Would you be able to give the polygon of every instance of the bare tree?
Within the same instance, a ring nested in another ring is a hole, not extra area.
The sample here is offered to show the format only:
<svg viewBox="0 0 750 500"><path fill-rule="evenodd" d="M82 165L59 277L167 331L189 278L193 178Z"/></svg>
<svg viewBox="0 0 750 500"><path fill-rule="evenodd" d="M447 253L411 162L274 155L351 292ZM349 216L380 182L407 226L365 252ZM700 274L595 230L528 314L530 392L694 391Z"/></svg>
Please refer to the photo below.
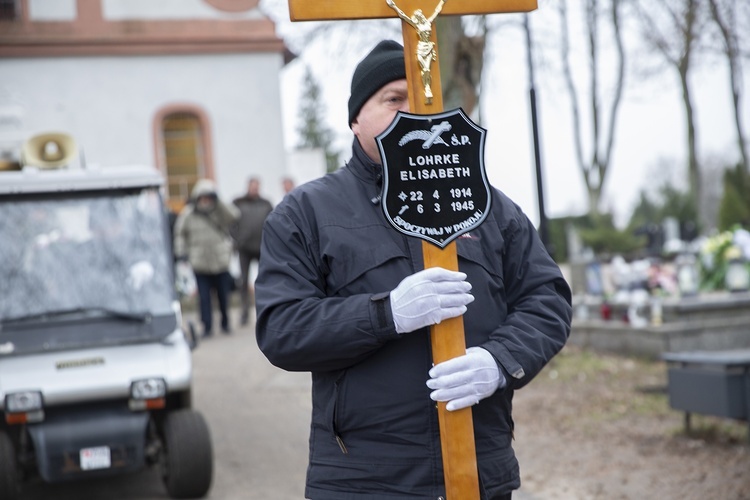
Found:
<svg viewBox="0 0 750 500"><path fill-rule="evenodd" d="M729 69L729 78L734 109L734 118L740 155L742 164L746 170L750 170L750 161L746 144L742 116L742 75L740 37L740 30L750 30L750 26L744 26L738 22L738 8L736 0L708 0L712 18L720 33L723 46L722 51L726 57Z"/></svg>
<svg viewBox="0 0 750 500"><path fill-rule="evenodd" d="M308 66L306 66L302 88L302 94L299 112L299 122L296 130L300 138L298 148L318 148L323 151L326 162L326 168L328 172L334 172L339 166L338 160L339 152L333 148L334 133L327 124L325 118L325 106L322 101L321 88Z"/></svg>
<svg viewBox="0 0 750 500"><path fill-rule="evenodd" d="M607 0L613 40L615 45L614 88L609 98L608 106L603 103L604 97L602 87L600 57L600 16L605 12L598 0L587 0L584 13L586 17L585 28L588 47L588 80L589 89L587 97L591 120L590 133L590 151L585 153L584 138L585 134L582 116L584 106L578 94L583 94L578 88L574 79L571 63L571 49L567 1L563 0L558 4L561 24L561 38L559 46L561 53L562 69L568 94L570 98L576 158L586 186L589 199L589 209L593 215L599 214L603 188L610 164L617 123L617 117L623 93L625 82L626 55L620 25L620 0Z"/></svg>
<svg viewBox="0 0 750 500"><path fill-rule="evenodd" d="M681 87L682 97L686 120L688 156L688 183L690 195L696 207L701 206L701 175L698 157L694 105L689 78L699 46L702 23L700 6L703 0L641 0L637 7L641 24L642 39L664 59L677 72Z"/></svg>
<svg viewBox="0 0 750 500"><path fill-rule="evenodd" d="M464 18L456 16L445 16L436 18L437 27L438 43L440 51L440 69L444 108L449 109L460 107L475 121L481 122L479 95L484 64L484 53L487 30L486 16L477 16L478 34L472 36L466 33L464 26Z"/></svg>
<svg viewBox="0 0 750 500"><path fill-rule="evenodd" d="M438 16L436 20L441 81L443 93L443 102L446 109L460 107L477 122L481 122L479 102L479 93L484 63L485 41L488 29L486 16ZM388 20L363 20L344 22L317 22L301 23L295 31L295 35L287 37L286 41L296 47L302 52L317 41L324 41L332 60L339 59L341 55L354 51L361 52L371 49L373 41L382 38L400 39L401 25L396 18ZM288 23L288 14L286 0L262 0L262 8L279 23ZM465 28L465 24L471 24L469 33Z"/></svg>

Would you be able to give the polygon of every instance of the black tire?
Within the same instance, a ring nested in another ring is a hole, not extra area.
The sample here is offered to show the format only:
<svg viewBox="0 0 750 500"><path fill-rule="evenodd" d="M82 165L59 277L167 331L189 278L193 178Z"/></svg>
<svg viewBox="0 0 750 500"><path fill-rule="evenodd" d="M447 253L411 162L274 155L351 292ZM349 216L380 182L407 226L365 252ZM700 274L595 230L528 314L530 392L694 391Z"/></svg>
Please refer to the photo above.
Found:
<svg viewBox="0 0 750 500"><path fill-rule="evenodd" d="M4 432L0 432L0 499L9 500L17 500L20 494L19 487L20 483L14 446L9 436Z"/></svg>
<svg viewBox="0 0 750 500"><path fill-rule="evenodd" d="M200 413L187 409L182 409L168 413L164 420L162 432L164 451L162 458L162 467L163 481L171 498L201 498L205 496L211 486L213 467L212 446L208 426Z"/></svg>

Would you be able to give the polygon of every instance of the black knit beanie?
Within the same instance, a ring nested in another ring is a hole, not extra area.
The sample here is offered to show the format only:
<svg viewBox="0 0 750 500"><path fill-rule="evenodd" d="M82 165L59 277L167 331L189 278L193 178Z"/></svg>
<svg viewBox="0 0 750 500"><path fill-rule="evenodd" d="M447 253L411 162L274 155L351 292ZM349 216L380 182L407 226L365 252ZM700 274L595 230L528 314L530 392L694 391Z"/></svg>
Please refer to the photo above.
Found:
<svg viewBox="0 0 750 500"><path fill-rule="evenodd" d="M348 103L350 125L356 118L360 110L367 100L383 86L392 81L406 78L403 46L393 40L382 40L357 66L352 77L351 88L351 93Z"/></svg>

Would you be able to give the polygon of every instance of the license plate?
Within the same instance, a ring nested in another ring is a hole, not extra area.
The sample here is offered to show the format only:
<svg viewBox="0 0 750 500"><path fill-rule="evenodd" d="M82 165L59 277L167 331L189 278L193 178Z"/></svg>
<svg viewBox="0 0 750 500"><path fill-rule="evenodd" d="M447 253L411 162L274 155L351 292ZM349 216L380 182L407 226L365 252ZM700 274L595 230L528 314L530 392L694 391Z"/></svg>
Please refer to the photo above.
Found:
<svg viewBox="0 0 750 500"><path fill-rule="evenodd" d="M80 466L82 470L88 470L108 468L111 467L111 457L110 448L106 446L86 448L80 450Z"/></svg>

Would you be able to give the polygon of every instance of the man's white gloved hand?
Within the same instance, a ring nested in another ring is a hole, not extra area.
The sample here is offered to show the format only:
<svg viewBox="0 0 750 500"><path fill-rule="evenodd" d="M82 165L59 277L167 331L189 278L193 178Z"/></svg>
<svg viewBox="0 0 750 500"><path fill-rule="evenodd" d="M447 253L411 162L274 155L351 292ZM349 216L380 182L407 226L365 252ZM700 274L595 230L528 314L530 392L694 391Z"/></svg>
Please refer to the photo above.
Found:
<svg viewBox="0 0 750 500"><path fill-rule="evenodd" d="M478 347L472 347L467 350L465 355L445 361L434 366L429 372L430 378L427 382L427 386L434 391L429 395L433 401L447 401L446 410L453 411L471 406L490 396L499 388L505 387L506 381L494 357L485 349Z"/></svg>
<svg viewBox="0 0 750 500"><path fill-rule="evenodd" d="M466 305L472 302L475 298L470 294L471 284L465 281L467 274L436 267L426 269L404 278L401 282L390 294L390 302L395 326L397 333L404 333L413 331L423 327L439 323L446 319L462 315L466 312Z"/></svg>

